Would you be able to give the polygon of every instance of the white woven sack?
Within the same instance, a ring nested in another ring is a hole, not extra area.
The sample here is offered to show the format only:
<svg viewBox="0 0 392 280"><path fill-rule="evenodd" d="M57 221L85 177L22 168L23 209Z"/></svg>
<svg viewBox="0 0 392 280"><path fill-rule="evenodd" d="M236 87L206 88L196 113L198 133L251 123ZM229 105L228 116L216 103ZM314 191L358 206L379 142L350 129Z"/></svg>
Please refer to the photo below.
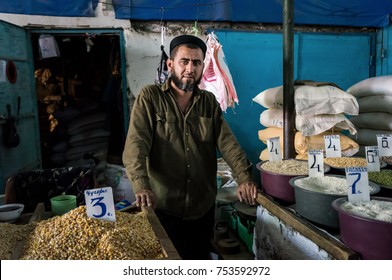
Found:
<svg viewBox="0 0 392 280"><path fill-rule="evenodd" d="M326 86L309 86L306 85L298 87L295 91L295 96L294 101L297 115L310 115L333 114L339 114L358 115L359 111L358 103L355 97L336 87L328 85Z"/></svg>
<svg viewBox="0 0 392 280"><path fill-rule="evenodd" d="M283 108L283 86L276 86L278 87L269 88L261 92L255 96L252 100L257 103L266 108Z"/></svg>
<svg viewBox="0 0 392 280"><path fill-rule="evenodd" d="M385 76L381 76L369 78L361 81L353 85L348 89L347 88L347 92L359 98L360 97L372 95L392 95L392 75L387 75Z"/></svg>
<svg viewBox="0 0 392 280"><path fill-rule="evenodd" d="M309 136L319 134L328 130L334 129L345 130L349 130L350 134L354 134L357 132L355 127L343 114L329 115L326 114L322 115L317 115L313 116L303 115L297 115L295 119L295 125L297 130L301 132L305 136ZM263 111L260 115L260 124L266 127L272 127L283 128L283 109L270 108Z"/></svg>

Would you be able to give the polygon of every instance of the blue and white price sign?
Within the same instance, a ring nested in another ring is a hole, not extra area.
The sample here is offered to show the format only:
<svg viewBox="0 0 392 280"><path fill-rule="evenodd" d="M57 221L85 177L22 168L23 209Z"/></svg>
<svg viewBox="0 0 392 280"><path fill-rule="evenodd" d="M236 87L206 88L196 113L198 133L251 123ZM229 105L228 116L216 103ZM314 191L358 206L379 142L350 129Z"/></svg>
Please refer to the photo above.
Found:
<svg viewBox="0 0 392 280"><path fill-rule="evenodd" d="M88 217L99 219L115 222L115 210L113 198L112 187L106 187L104 188L92 189L86 190L84 192Z"/></svg>
<svg viewBox="0 0 392 280"><path fill-rule="evenodd" d="M268 138L267 141L268 157L269 161L281 161L282 159L281 151L280 146L280 137L275 137L271 138Z"/></svg>
<svg viewBox="0 0 392 280"><path fill-rule="evenodd" d="M346 180L348 188L348 200L352 202L355 201L370 201L370 197L369 184L367 168L365 167L345 167L346 175Z"/></svg>
<svg viewBox="0 0 392 280"><path fill-rule="evenodd" d="M367 166L368 172L379 172L380 170L380 162L379 157L378 146L366 146L365 148L366 154Z"/></svg>
<svg viewBox="0 0 392 280"><path fill-rule="evenodd" d="M379 152L379 156L392 156L392 134L377 134L377 143Z"/></svg>
<svg viewBox="0 0 392 280"><path fill-rule="evenodd" d="M308 153L308 167L309 165L308 173L309 177L320 177L324 176L324 165L323 154L323 150L309 150Z"/></svg>
<svg viewBox="0 0 392 280"><path fill-rule="evenodd" d="M340 136L338 135L324 135L324 141L325 145L326 157L327 158L341 157L341 151Z"/></svg>

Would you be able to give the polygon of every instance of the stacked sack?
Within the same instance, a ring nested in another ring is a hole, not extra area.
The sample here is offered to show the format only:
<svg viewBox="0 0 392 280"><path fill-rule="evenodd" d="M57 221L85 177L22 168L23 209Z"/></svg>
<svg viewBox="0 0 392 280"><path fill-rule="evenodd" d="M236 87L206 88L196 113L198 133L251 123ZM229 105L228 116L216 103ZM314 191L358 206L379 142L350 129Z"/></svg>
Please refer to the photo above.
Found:
<svg viewBox="0 0 392 280"><path fill-rule="evenodd" d="M308 150L315 149L324 149L324 135L329 134L340 134L342 154L346 156L351 156L358 152L358 144L354 141L341 133L342 130L347 130L352 134L356 134L356 128L345 115L358 115L358 104L354 96L342 90L335 85L330 83L320 83L308 81L304 82L300 81L296 83L294 90L295 118L295 126L297 131L294 142L295 150L297 154L296 158L306 159ZM268 138L275 137L280 137L281 150L283 147L283 85L278 87L270 88L260 93L252 100L266 108L260 115L260 123L267 128L259 131L259 139L265 144ZM260 160L268 160L268 153L265 148L261 153Z"/></svg>
<svg viewBox="0 0 392 280"><path fill-rule="evenodd" d="M390 76L382 76L365 79L352 86L346 91L356 97L359 105L359 115L351 118L352 123L358 128L358 135L352 138L356 140L360 147L358 155L365 156L365 146L377 146L377 134L392 134L392 75Z"/></svg>

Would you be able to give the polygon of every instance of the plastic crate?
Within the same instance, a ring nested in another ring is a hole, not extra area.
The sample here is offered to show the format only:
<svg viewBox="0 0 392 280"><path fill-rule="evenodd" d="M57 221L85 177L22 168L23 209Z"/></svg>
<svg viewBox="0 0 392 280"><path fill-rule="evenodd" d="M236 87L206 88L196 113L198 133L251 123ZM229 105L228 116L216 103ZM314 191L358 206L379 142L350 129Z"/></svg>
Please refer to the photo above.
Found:
<svg viewBox="0 0 392 280"><path fill-rule="evenodd" d="M244 225L242 221L241 221L239 217L237 217L237 224L238 230L237 230L239 238L244 242L249 251L253 253L253 245L254 235L253 233L254 225L252 222L248 222L248 225Z"/></svg>

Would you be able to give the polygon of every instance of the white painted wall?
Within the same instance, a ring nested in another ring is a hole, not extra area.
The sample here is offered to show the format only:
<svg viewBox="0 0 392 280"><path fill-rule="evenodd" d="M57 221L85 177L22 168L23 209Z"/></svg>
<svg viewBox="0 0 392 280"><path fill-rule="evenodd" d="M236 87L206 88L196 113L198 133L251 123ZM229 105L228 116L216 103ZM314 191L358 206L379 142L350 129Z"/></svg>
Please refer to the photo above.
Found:
<svg viewBox="0 0 392 280"><path fill-rule="evenodd" d="M127 80L130 93L136 96L144 85L154 83L156 69L159 63L160 56L161 32L148 32L144 33L134 30L130 21L115 19L114 11L111 5L107 5L100 3L97 7L95 17L58 17L25 15L0 13L0 19L22 27L37 28L54 28L81 29L120 28L124 30L126 61ZM165 50L167 50L172 36L169 36L164 39Z"/></svg>

